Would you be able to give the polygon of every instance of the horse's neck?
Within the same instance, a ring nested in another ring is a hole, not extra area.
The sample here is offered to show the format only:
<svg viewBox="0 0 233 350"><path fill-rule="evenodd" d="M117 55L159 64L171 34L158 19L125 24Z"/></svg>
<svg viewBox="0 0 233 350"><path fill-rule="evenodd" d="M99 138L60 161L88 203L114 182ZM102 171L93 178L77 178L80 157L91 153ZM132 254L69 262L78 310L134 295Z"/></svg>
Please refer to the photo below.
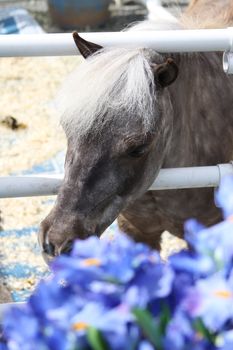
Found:
<svg viewBox="0 0 233 350"><path fill-rule="evenodd" d="M209 53L207 54L185 54L175 57L179 62L180 71L178 79L169 89L174 110L173 133L170 145L164 165L168 167L178 166L207 165L228 161L233 157L233 78L224 74L222 67L221 55L216 53Z"/></svg>

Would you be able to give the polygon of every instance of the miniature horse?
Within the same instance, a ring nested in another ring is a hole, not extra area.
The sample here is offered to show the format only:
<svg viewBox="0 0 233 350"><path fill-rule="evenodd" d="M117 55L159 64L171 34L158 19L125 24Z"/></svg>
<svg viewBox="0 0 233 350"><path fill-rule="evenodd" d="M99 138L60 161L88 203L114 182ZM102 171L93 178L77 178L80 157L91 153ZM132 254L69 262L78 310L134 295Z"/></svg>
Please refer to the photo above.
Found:
<svg viewBox="0 0 233 350"><path fill-rule="evenodd" d="M110 48L105 50L98 45L83 40L76 32L74 39L85 60L66 82L57 99L57 106L61 116L61 122L67 137L68 145L65 164L65 176L54 207L42 224L39 239L45 255L55 256L70 249L72 241L76 238L83 239L93 234L100 235L117 217L120 228L136 240L148 243L152 247L159 248L161 233L166 230L182 238L183 224L187 218L195 217L206 225L211 225L220 219L220 211L214 206L213 189L193 189L162 191L147 191L161 168L213 165L230 161L233 153L233 77L224 75L222 67L222 53L161 54L151 49ZM154 23L146 21L130 30L147 30L197 28L215 26L225 25L225 14L231 6L231 0L222 0L210 1L215 10L209 11L213 17L208 19L208 0L194 0L191 6L179 20ZM206 13L198 12L206 2Z"/></svg>

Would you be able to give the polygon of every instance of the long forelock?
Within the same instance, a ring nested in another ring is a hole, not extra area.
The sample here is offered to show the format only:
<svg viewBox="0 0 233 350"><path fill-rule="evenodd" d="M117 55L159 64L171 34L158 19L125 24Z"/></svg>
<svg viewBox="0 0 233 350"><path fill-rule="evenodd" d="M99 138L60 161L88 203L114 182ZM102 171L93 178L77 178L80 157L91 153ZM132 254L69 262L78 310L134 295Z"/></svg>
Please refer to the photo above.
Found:
<svg viewBox="0 0 233 350"><path fill-rule="evenodd" d="M150 64L150 58L147 50L137 49L112 48L103 50L78 66L78 67L70 76L63 85L55 100L55 105L61 118L61 123L67 135L74 135L77 139L89 132L95 134L102 131L104 125L116 118L127 125L129 118L137 118L142 123L145 132L149 131L155 122L155 92L154 79ZM198 18L198 23L194 24L192 16L189 12L185 12L184 15L178 14L176 18L159 6L155 6L151 3L153 5L152 20L141 22L126 30L133 31L151 31L179 29L189 29L193 27L197 27L204 26L202 17Z"/></svg>
<svg viewBox="0 0 233 350"><path fill-rule="evenodd" d="M77 139L90 131L93 133L100 132L104 124L110 122L114 118L122 118L122 122L128 123L129 118L139 118L144 128L145 132L149 130L154 122L154 104L155 100L154 87L154 79L148 58L143 49L126 49L113 48L102 51L80 65L70 76L64 84L56 98L55 103L61 117L61 123L67 135L75 135Z"/></svg>
<svg viewBox="0 0 233 350"><path fill-rule="evenodd" d="M154 78L150 63L152 56L149 51L141 48L136 49L116 48L110 48L103 50L82 63L70 76L66 81L57 96L55 103L60 115L61 123L67 135L74 135L77 139L90 131L93 135L102 130L104 125L116 118L122 123L128 124L130 118L136 118L142 124L145 134L156 124L155 103L156 98L155 93ZM148 21L144 21L129 28L127 30L134 31L161 30L166 29L170 30L179 28L179 23L178 19L170 14L160 6L156 6L153 13L156 14L156 18Z"/></svg>

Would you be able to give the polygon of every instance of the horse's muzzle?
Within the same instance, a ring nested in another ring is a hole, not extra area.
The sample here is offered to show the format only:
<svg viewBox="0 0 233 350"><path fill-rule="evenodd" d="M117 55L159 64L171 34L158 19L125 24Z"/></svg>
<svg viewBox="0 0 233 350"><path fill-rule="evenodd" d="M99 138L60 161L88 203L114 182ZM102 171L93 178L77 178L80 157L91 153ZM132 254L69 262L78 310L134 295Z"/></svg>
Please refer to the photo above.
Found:
<svg viewBox="0 0 233 350"><path fill-rule="evenodd" d="M50 256L55 256L55 246L51 243L44 243L43 246L43 253L44 253Z"/></svg>
<svg viewBox="0 0 233 350"><path fill-rule="evenodd" d="M48 265L57 255L55 252L55 246L51 243L44 243L43 246L42 255L44 260ZM72 250L73 243L72 241L68 241L64 247L60 250L59 255L61 254L65 254L69 255Z"/></svg>

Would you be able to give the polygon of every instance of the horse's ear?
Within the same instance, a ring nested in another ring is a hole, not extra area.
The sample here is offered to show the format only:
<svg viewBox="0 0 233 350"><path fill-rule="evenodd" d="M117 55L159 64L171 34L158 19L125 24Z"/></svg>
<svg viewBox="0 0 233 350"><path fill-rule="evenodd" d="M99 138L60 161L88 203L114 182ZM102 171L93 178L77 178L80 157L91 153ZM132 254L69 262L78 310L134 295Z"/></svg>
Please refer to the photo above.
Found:
<svg viewBox="0 0 233 350"><path fill-rule="evenodd" d="M172 58L168 58L167 61L161 64L152 64L152 69L154 73L155 79L155 81L162 87L164 87L168 86L173 83L176 79L178 75L178 71L179 71L178 67Z"/></svg>
<svg viewBox="0 0 233 350"><path fill-rule="evenodd" d="M96 52L102 49L102 47L101 46L85 40L86 39L81 38L79 34L77 32L73 32L73 38L77 47L79 50L81 54L85 59L92 55Z"/></svg>

